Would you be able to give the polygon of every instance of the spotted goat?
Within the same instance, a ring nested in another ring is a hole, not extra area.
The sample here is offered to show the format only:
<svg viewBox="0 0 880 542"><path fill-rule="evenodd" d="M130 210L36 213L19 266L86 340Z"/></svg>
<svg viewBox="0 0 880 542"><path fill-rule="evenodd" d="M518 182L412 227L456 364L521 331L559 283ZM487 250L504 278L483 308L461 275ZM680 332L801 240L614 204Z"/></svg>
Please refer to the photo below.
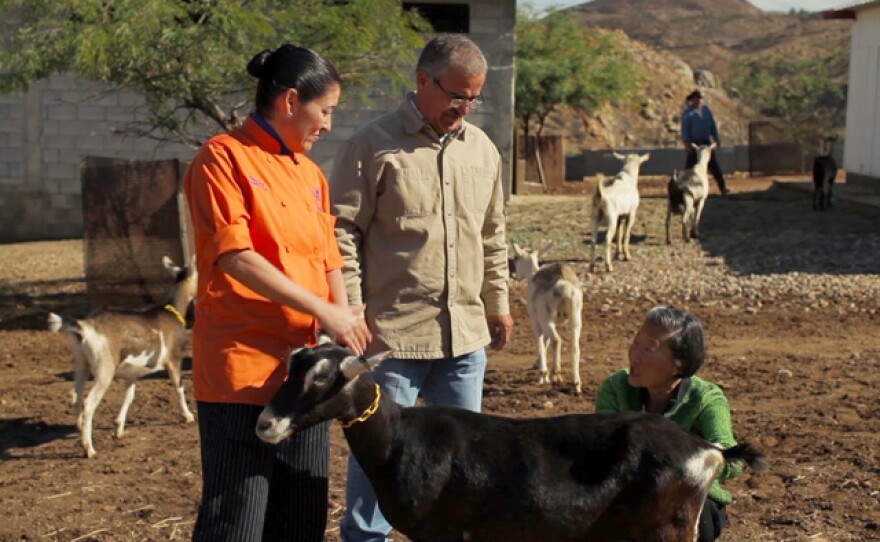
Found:
<svg viewBox="0 0 880 542"><path fill-rule="evenodd" d="M126 381L126 390L122 405L115 421L115 437L123 437L127 413L135 395L135 385L138 378L166 369L174 386L175 394L185 422L194 422L194 417L188 406L181 380L181 361L186 339L185 315L189 302L196 296L196 274L191 261L188 267L178 267L166 256L162 264L175 278L175 285L164 302L144 309L101 309L80 320L53 313L48 314L49 331L65 333L69 338L75 362L74 385L70 399L78 413L77 421L82 448L89 459L96 455L92 437L93 418L96 410L115 376ZM90 374L94 377L94 382L84 400L83 395L85 383Z"/></svg>

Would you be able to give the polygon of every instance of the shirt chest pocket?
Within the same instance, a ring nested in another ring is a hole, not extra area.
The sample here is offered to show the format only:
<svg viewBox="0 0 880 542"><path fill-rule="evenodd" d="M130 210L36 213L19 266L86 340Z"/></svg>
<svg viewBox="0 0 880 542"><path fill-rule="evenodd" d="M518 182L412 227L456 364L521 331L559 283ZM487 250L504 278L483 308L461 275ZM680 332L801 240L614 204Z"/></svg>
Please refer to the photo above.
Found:
<svg viewBox="0 0 880 542"><path fill-rule="evenodd" d="M494 188L495 180L495 172L487 168L469 168L462 172L461 182L458 183L462 200L469 211L481 215L485 213L490 204Z"/></svg>
<svg viewBox="0 0 880 542"><path fill-rule="evenodd" d="M388 216L417 217L427 216L436 213L439 200L439 182L436 172L429 169L419 168L392 169L386 176L384 190L379 196L377 203L377 211Z"/></svg>

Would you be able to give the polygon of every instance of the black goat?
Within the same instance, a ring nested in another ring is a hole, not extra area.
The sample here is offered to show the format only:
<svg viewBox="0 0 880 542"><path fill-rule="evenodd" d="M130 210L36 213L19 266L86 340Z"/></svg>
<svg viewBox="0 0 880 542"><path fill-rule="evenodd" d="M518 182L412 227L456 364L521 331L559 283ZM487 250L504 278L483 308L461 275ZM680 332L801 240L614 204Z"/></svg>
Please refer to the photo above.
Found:
<svg viewBox="0 0 880 542"><path fill-rule="evenodd" d="M339 419L352 452L374 487L382 513L396 529L414 541L634 541L677 542L694 540L694 533L710 484L725 461L744 461L758 467L762 455L746 443L724 451L692 435L661 416L638 413L572 415L539 419L514 419L437 406L405 409L382 395L367 370L389 354L360 359L338 345L326 344L293 352L288 364L288 379L259 418L256 432L263 441L277 443L298 431L325 420Z"/></svg>
<svg viewBox="0 0 880 542"><path fill-rule="evenodd" d="M827 208L831 208L832 204L832 190L838 168L835 160L829 155L827 156L818 156L814 158L813 167L813 182L814 186L813 199L813 210L818 210L823 211Z"/></svg>

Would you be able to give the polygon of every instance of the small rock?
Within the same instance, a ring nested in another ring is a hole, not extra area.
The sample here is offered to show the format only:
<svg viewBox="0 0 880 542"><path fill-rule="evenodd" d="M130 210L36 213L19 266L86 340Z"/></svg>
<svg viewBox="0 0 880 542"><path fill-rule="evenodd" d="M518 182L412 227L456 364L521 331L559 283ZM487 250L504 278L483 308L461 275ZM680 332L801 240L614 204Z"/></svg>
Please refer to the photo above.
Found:
<svg viewBox="0 0 880 542"><path fill-rule="evenodd" d="M793 374L790 370L785 369L782 369L778 370L778 375L784 377L790 378L794 375Z"/></svg>

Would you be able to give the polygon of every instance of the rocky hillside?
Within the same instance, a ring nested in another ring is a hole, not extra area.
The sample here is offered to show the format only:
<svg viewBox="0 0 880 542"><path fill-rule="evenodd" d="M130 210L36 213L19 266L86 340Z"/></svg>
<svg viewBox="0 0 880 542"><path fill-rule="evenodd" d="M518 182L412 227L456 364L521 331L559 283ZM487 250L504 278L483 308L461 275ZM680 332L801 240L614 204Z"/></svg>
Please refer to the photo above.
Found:
<svg viewBox="0 0 880 542"><path fill-rule="evenodd" d="M754 110L736 98L736 92L724 83L730 79L732 62L752 56L784 55L802 58L823 58L841 84L845 83L848 64L850 21L823 20L819 14L795 14L765 13L744 0L595 0L567 9L586 26L614 32L642 67L644 81L634 102L620 107L607 107L591 118L585 119L565 110L549 118L545 133L561 133L566 136L567 152L572 154L582 148L670 146L678 145L678 123L684 96L695 88L700 88L716 116L724 144L741 144L746 143L748 122L758 116Z"/></svg>

